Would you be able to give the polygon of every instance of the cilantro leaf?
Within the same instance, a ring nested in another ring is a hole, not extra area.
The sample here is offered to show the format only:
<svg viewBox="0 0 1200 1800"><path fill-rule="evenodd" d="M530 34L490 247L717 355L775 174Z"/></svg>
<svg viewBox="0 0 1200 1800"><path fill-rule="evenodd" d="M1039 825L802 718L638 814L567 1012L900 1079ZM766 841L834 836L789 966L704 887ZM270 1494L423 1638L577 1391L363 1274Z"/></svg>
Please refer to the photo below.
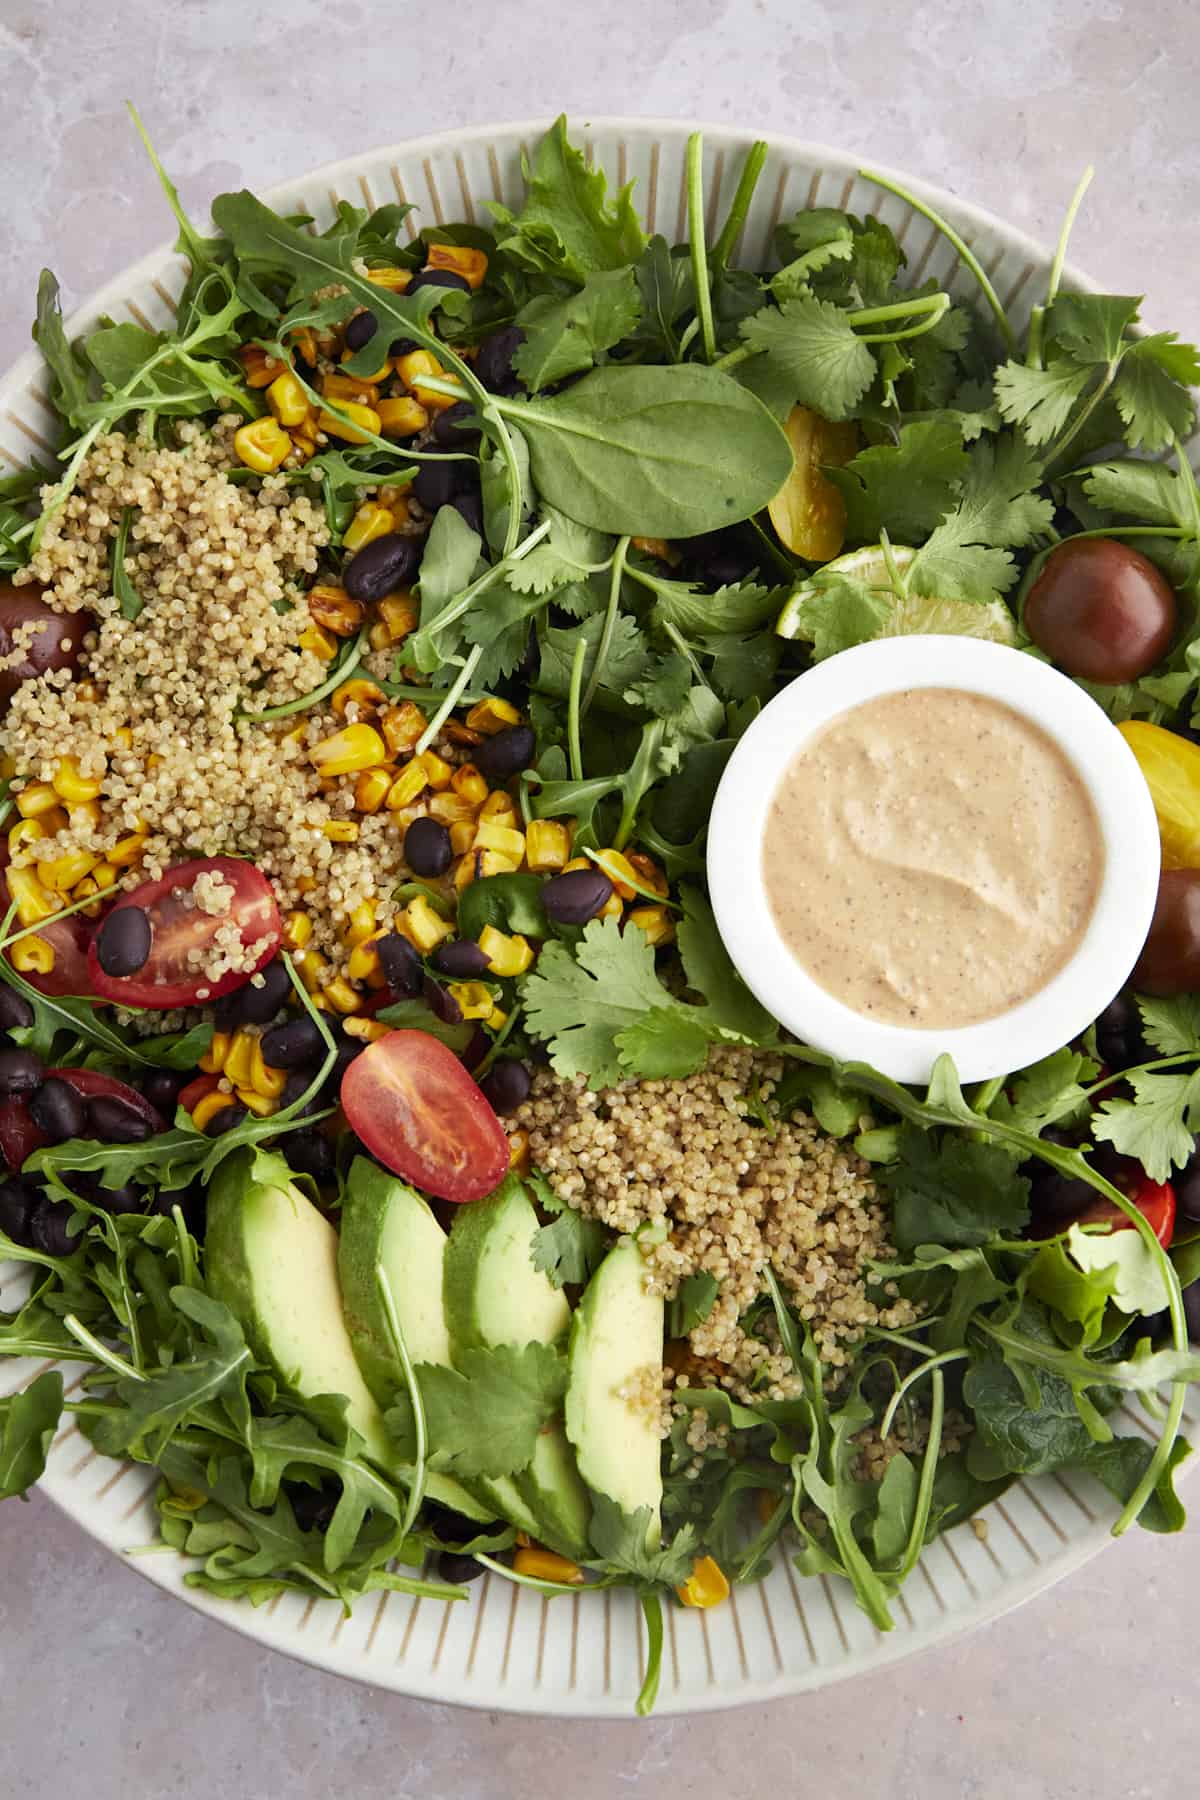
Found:
<svg viewBox="0 0 1200 1800"><path fill-rule="evenodd" d="M583 154L568 142L565 114L560 116L538 144L531 164L523 158L527 196L517 214L495 201L487 204L498 225L498 251L525 268L584 284L589 274L599 270L619 270L638 259L646 243L631 200L632 182L623 187L610 204L604 172L589 170Z"/></svg>
<svg viewBox="0 0 1200 1800"><path fill-rule="evenodd" d="M911 1128L901 1133L898 1161L880 1168L875 1178L893 1200L895 1241L901 1249L912 1249L923 1243L963 1248L981 1245L997 1234L1014 1235L1029 1219L1029 1181L1015 1171L1011 1156L1000 1147L962 1137L945 1137L939 1140L924 1130Z"/></svg>
<svg viewBox="0 0 1200 1800"><path fill-rule="evenodd" d="M565 1205L552 1222L539 1228L532 1238L532 1259L534 1267L546 1275L556 1289L567 1285L585 1285L608 1249L609 1235L602 1222Z"/></svg>
<svg viewBox="0 0 1200 1800"><path fill-rule="evenodd" d="M1042 480L1041 466L1022 439L1012 434L980 442L970 453L968 470L958 502L918 552L908 575L914 592L944 598L984 601L1013 585L1017 568L1006 547L1022 547L1049 530L1053 515L1053 501L1037 491Z"/></svg>
<svg viewBox="0 0 1200 1800"><path fill-rule="evenodd" d="M1112 389L1124 427L1126 440L1132 448L1153 451L1165 448L1176 438L1182 441L1189 436L1195 417L1194 403L1183 382L1200 380L1200 362L1192 346L1177 343L1175 333L1163 333L1134 341L1125 352Z"/></svg>
<svg viewBox="0 0 1200 1800"><path fill-rule="evenodd" d="M531 393L592 367L603 353L613 348L633 332L640 318L640 299L633 269L626 267L590 273L581 289L562 300L546 294L536 296L518 313L517 322L526 335L513 360L513 366Z"/></svg>
<svg viewBox="0 0 1200 1800"><path fill-rule="evenodd" d="M1055 1122L1068 1118L1086 1102L1082 1082L1091 1082L1099 1073L1099 1065L1068 1045L1011 1078L990 1109L989 1116L1036 1135Z"/></svg>
<svg viewBox="0 0 1200 1800"><path fill-rule="evenodd" d="M1077 362L1087 365L1110 364L1122 351L1126 332L1138 319L1140 299L1132 296L1065 293L1055 298L1047 323L1050 336L1065 348Z"/></svg>
<svg viewBox="0 0 1200 1800"><path fill-rule="evenodd" d="M689 1577L697 1551L697 1541L691 1524L683 1526L667 1546L651 1548L649 1543L652 1521L651 1509L646 1505L632 1514L625 1513L611 1497L593 1490L589 1534L601 1568L630 1575L635 1581L660 1586L679 1586Z"/></svg>
<svg viewBox="0 0 1200 1800"><path fill-rule="evenodd" d="M876 376L876 363L868 345L857 336L845 313L833 304L807 295L791 299L779 308L767 307L742 323L741 335L750 348L767 359L768 367L789 384L793 401L812 407L828 419L839 420L853 416L854 409Z"/></svg>
<svg viewBox="0 0 1200 1800"><path fill-rule="evenodd" d="M1028 442L1035 446L1049 442L1061 432L1076 404L1093 380L1094 371L1064 356L1050 361L1044 369L1033 368L1022 362L1010 361L998 367L995 377L996 402L1003 417L1008 423L1020 426Z"/></svg>
<svg viewBox="0 0 1200 1800"><path fill-rule="evenodd" d="M1142 1021L1142 1031L1147 1043L1165 1057L1194 1051L1200 1055L1200 994L1183 994L1168 998L1136 996L1136 1002Z"/></svg>
<svg viewBox="0 0 1200 1800"><path fill-rule="evenodd" d="M1190 486L1178 473L1158 463L1129 460L1089 465L1082 476L1082 488L1090 503L1101 510L1172 528L1194 529L1194 518Z"/></svg>
<svg viewBox="0 0 1200 1800"><path fill-rule="evenodd" d="M822 580L816 577L805 586L795 613L796 635L811 641L813 661L820 661L843 650L875 638L892 615L896 598L890 590L869 587L865 583L838 576Z"/></svg>
<svg viewBox="0 0 1200 1800"><path fill-rule="evenodd" d="M570 628L549 627L540 634L541 659L536 685L540 692L564 701L569 692L575 650L581 636L587 647L584 661L583 678L585 687L592 674L603 633L604 618L597 614ZM645 673L651 661L651 654L643 634L628 613L617 613L607 650L597 693L619 703L620 695Z"/></svg>
<svg viewBox="0 0 1200 1800"><path fill-rule="evenodd" d="M714 1035L706 1026L699 1009L678 1008L670 1004L649 1009L617 1033L614 1041L622 1063L622 1078L634 1075L643 1080L681 1079L703 1067Z"/></svg>
<svg viewBox="0 0 1200 1800"><path fill-rule="evenodd" d="M558 1414L566 1384L566 1359L553 1346L536 1341L520 1346L508 1344L462 1351L456 1367L418 1363L415 1371L425 1409L431 1465L467 1478L478 1475L497 1477L518 1472L531 1462L539 1434ZM411 1405L405 1395L387 1414L387 1422L402 1445L411 1445L413 1437Z"/></svg>
<svg viewBox="0 0 1200 1800"><path fill-rule="evenodd" d="M549 536L512 567L507 577L508 586L518 594L547 596L585 577L611 558L613 539L607 535L578 524L556 509L544 503L540 516L551 525ZM494 594L489 594L486 605L489 613L494 605Z"/></svg>
<svg viewBox="0 0 1200 1800"><path fill-rule="evenodd" d="M1096 1139L1111 1143L1121 1153L1141 1163L1152 1182L1169 1181L1172 1167L1183 1167L1193 1154L1195 1135L1200 1129L1200 1071L1148 1073L1133 1069L1123 1077L1133 1089L1134 1100L1107 1099L1093 1117L1093 1133Z"/></svg>
<svg viewBox="0 0 1200 1800"><path fill-rule="evenodd" d="M897 444L875 445L861 451L843 467L824 469L824 476L840 490L846 507L848 541L878 544L885 529L895 543L905 543L925 538L956 504L959 488L967 476L969 465L960 430L953 421L938 419L903 425Z"/></svg>
<svg viewBox="0 0 1200 1800"><path fill-rule="evenodd" d="M710 1272L701 1270L685 1278L677 1294L668 1304L667 1317L667 1335L671 1338L683 1338L709 1317L720 1290L720 1284Z"/></svg>

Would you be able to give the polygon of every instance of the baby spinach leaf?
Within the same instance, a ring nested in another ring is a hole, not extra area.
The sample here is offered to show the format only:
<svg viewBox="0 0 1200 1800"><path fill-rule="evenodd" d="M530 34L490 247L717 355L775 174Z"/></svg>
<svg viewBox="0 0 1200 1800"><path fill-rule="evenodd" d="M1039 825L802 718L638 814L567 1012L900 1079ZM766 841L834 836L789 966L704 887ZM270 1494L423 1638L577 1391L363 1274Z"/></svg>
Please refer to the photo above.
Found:
<svg viewBox="0 0 1200 1800"><path fill-rule="evenodd" d="M489 209L497 223L498 250L506 257L531 270L583 283L589 274L599 270L617 270L638 259L645 241L631 199L632 183L621 189L610 204L604 172L589 170L583 155L568 142L565 115L560 116L538 144L531 163L523 159L527 195L517 214L498 202L489 202Z"/></svg>
<svg viewBox="0 0 1200 1800"><path fill-rule="evenodd" d="M542 939L551 936L551 927L541 900L543 878L534 874L507 874L482 878L467 885L459 899L457 920L459 936L476 940L485 926Z"/></svg>
<svg viewBox="0 0 1200 1800"><path fill-rule="evenodd" d="M419 1030L445 1044L457 1053L466 1049L474 1030L469 1022L445 1023L437 1017L422 998L396 1001L380 1009L375 1016L383 1023L397 1030Z"/></svg>
<svg viewBox="0 0 1200 1800"><path fill-rule="evenodd" d="M632 268L624 267L590 274L580 290L564 298L544 294L533 298L516 318L526 338L514 356L513 367L532 393L594 366L603 353L615 347L633 332L640 316L640 299Z"/></svg>
<svg viewBox="0 0 1200 1800"><path fill-rule="evenodd" d="M49 1370L37 1377L25 1389L0 1400L0 1499L23 1495L42 1477L48 1452L59 1423L63 1401L63 1378L58 1370Z"/></svg>
<svg viewBox="0 0 1200 1800"><path fill-rule="evenodd" d="M709 1317L720 1290L716 1279L711 1273L702 1270L686 1277L674 1298L667 1305L667 1335L671 1338L683 1338Z"/></svg>

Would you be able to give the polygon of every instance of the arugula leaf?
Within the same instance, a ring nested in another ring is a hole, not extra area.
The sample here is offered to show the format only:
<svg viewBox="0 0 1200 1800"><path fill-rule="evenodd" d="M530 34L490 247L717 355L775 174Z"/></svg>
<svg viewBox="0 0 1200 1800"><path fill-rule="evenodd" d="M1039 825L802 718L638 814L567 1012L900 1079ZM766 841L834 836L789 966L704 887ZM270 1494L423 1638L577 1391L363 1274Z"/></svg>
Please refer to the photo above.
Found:
<svg viewBox="0 0 1200 1800"><path fill-rule="evenodd" d="M1132 1069L1123 1078L1133 1089L1134 1100L1106 1099L1093 1115L1092 1129L1095 1139L1111 1143L1115 1149L1141 1163L1152 1182L1168 1182L1173 1167L1183 1168L1193 1153L1195 1136L1200 1129L1200 1071L1155 1073Z"/></svg>
<svg viewBox="0 0 1200 1800"><path fill-rule="evenodd" d="M633 335L635 342L646 343L655 351L662 351L670 361L680 360L680 335L677 328L682 318L694 308L695 290L690 258L686 246L669 247L661 233L651 238L633 268L641 303L641 321Z"/></svg>
<svg viewBox="0 0 1200 1800"><path fill-rule="evenodd" d="M893 1203L895 1242L904 1250L923 1244L968 1247L984 1244L993 1234L1016 1235L1028 1221L1030 1183L1015 1171L1010 1153L996 1145L961 1137L934 1138L930 1133L909 1127L900 1136L898 1161L881 1167L875 1177Z"/></svg>
<svg viewBox="0 0 1200 1800"><path fill-rule="evenodd" d="M630 1514L625 1512L611 1497L593 1490L589 1535L598 1560L592 1566L628 1574L635 1583L656 1586L679 1586L690 1576L697 1549L695 1533L690 1525L685 1525L665 1547L651 1547L649 1543L652 1520L651 1510L647 1505Z"/></svg>
<svg viewBox="0 0 1200 1800"><path fill-rule="evenodd" d="M846 507L848 540L852 543L879 543L885 529L895 544L924 539L954 507L970 466L959 426L953 420L935 419L902 425L897 443L871 446L859 452L845 466L826 468L822 473L840 490Z"/></svg>
<svg viewBox="0 0 1200 1800"><path fill-rule="evenodd" d="M638 258L646 243L631 202L632 182L620 190L611 204L608 200L606 178L601 170L590 171L582 154L568 142L565 115L561 115L536 147L532 164L523 159L527 195L517 214L498 202L487 203L498 226L498 252L526 268L581 283L594 271L621 269Z"/></svg>
<svg viewBox="0 0 1200 1800"><path fill-rule="evenodd" d="M63 1376L58 1370L47 1370L31 1382L25 1389L0 1400L0 1499L24 1495L43 1475L48 1452L60 1420L63 1402Z"/></svg>
<svg viewBox="0 0 1200 1800"><path fill-rule="evenodd" d="M876 363L869 347L855 332L845 313L833 304L808 296L797 296L777 308L769 307L743 322L740 333L752 352L766 358L769 370L789 385L793 403L807 405L831 420L849 419L876 375Z"/></svg>
<svg viewBox="0 0 1200 1800"><path fill-rule="evenodd" d="M720 1284L710 1272L701 1270L685 1278L676 1295L667 1305L667 1337L675 1339L686 1337L709 1317L720 1290Z"/></svg>
<svg viewBox="0 0 1200 1800"><path fill-rule="evenodd" d="M957 504L918 552L907 575L914 592L944 598L985 601L1011 586L1018 572L1007 547L1022 547L1050 530L1054 503L1039 491L1043 478L1041 466L1022 439L1012 434L979 443L970 453L969 466Z"/></svg>
<svg viewBox="0 0 1200 1800"><path fill-rule="evenodd" d="M518 1472L531 1462L539 1434L559 1413L566 1383L566 1360L553 1346L535 1340L523 1346L509 1344L461 1352L457 1368L419 1363L415 1370L427 1419L432 1465L467 1478L478 1475L497 1477ZM403 1395L385 1417L402 1446L411 1440L411 1403Z"/></svg>
<svg viewBox="0 0 1200 1800"><path fill-rule="evenodd" d="M198 1289L178 1285L169 1292L172 1305L198 1328L191 1354L136 1378L118 1377L114 1388L122 1410L103 1417L97 1424L94 1440L109 1455L134 1455L141 1460L159 1461L164 1448L194 1410L232 1393L238 1398L246 1423L250 1417L244 1385L255 1364L240 1327L227 1307Z"/></svg>
<svg viewBox="0 0 1200 1800"><path fill-rule="evenodd" d="M80 354L68 341L63 325L58 281L50 270L42 269L38 282L36 319L32 334L53 378L52 398L57 409L71 425L81 429L84 422L83 410L90 400L87 368Z"/></svg>
<svg viewBox="0 0 1200 1800"><path fill-rule="evenodd" d="M594 366L602 356L634 332L640 317L640 297L633 269L627 266L590 274L579 291L561 300L552 295L538 295L520 311L516 319L526 337L513 358L513 367L532 393Z"/></svg>

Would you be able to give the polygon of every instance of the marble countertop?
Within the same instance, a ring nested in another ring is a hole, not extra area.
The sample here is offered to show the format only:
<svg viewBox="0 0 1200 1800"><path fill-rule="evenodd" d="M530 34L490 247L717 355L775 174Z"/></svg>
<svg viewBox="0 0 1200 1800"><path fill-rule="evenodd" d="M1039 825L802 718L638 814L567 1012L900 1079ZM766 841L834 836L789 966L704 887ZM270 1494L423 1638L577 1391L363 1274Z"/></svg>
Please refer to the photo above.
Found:
<svg viewBox="0 0 1200 1800"><path fill-rule="evenodd" d="M164 205L122 108L133 97L186 201L198 214L213 192L246 183L258 188L355 149L450 125L554 113L626 112L737 121L851 148L943 183L1051 239L1082 166L1098 171L1072 246L1078 264L1117 292L1148 291L1147 320L1194 339L1200 332L1200 164L1194 121L1200 38L1188 0L935 1L910 9L871 0L656 0L526 0L520 9L471 0L448 6L295 0L56 1L0 0L0 55L7 80L0 124L0 195L8 247L0 265L0 360L25 347L37 267L54 266L70 303L167 235ZM6 1796L265 1800L387 1795L390 1800L524 1800L568 1791L572 1798L789 1794L869 1800L1116 1800L1194 1787L1195 1706L1200 1688L1190 1596L1200 1597L1200 1530L1171 1543L1139 1533L1018 1614L950 1647L825 1694L714 1717L633 1724L541 1723L409 1702L293 1664L190 1612L105 1555L41 1498L0 1508L0 1711Z"/></svg>

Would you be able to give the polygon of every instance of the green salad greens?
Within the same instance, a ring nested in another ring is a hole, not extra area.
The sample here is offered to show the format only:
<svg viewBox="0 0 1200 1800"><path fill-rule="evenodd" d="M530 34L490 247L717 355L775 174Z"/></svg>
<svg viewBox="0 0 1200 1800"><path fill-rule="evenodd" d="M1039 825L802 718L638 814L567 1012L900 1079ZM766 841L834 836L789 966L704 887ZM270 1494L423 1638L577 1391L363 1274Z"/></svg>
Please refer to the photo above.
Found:
<svg viewBox="0 0 1200 1800"><path fill-rule="evenodd" d="M165 884L109 854L105 780L81 803L0 718L9 909L0 934L0 1257L6 1260L0 1350L36 1367L0 1405L0 1496L28 1492L67 1419L101 1452L155 1468L158 1530L199 1590L260 1604L288 1591L344 1603L381 1588L459 1603L481 1571L553 1595L618 1584L638 1595L648 1627L641 1711L659 1685L663 1604L709 1605L787 1559L802 1575L839 1575L880 1631L927 1543L1029 1475L1093 1477L1116 1499L1116 1526L1178 1531L1185 1396L1200 1371L1200 897L1200 512L1187 441L1200 358L1172 333L1141 330L1138 299L1077 291L1064 277L1065 235L1029 321L1012 317L968 244L922 200L865 171L866 182L916 208L956 252L954 291L911 279L900 241L881 217L812 206L779 223L761 268L733 262L767 150L750 150L729 213L707 234L700 137L690 141L687 240L645 234L631 187L612 193L557 121L531 154L520 207L489 203L489 224L423 225L402 205L338 205L330 223L279 214L246 191L218 196L204 236L157 164L189 273L169 328L103 319L72 341L50 272L42 273L34 329L63 431L60 458L0 482L0 630L5 650L77 529L105 445L218 445L223 493L315 502L320 559L271 602L324 675L245 675L225 717L230 738L310 758L313 805L335 795L306 935L275 906L271 854L223 856L180 826ZM1131 989L1053 1057L964 1091L947 1056L924 1094L790 1038L738 978L718 934L703 882L706 820L729 754L765 704L810 664L877 637L932 631L976 634L1051 660L1078 679L1127 735L1155 795L1167 853L1159 915ZM645 1285L642 1255L671 1240L671 1217L624 1235L528 1159L529 1092L683 1082L735 1047L777 1057L784 1074L736 1101L763 1142L806 1114L875 1183L889 1248L858 1271L867 1302L903 1301L910 1324L865 1324L832 1362L802 1300L768 1259L737 1328L790 1374L736 1385L688 1347L721 1303L722 1275L695 1266L666 1293ZM154 991L196 856L224 869L266 949L221 985ZM101 613L140 633L162 603L142 505L121 504L104 537ZM385 907L334 953L324 886L393 807L405 861L379 866ZM421 1136L422 1083L447 1068L461 1168L447 1178ZM103 682L103 640L84 667L32 652L3 691L19 713L29 683ZM367 1075L415 1040L422 1062L409 1115L388 1114ZM77 803L91 808L92 862L60 872ZM120 936L131 908L152 921L140 964ZM672 1369L694 1368L661 1405L664 1346ZM172 826L149 817L155 859ZM1087 601L1070 569L1088 555Z"/></svg>

